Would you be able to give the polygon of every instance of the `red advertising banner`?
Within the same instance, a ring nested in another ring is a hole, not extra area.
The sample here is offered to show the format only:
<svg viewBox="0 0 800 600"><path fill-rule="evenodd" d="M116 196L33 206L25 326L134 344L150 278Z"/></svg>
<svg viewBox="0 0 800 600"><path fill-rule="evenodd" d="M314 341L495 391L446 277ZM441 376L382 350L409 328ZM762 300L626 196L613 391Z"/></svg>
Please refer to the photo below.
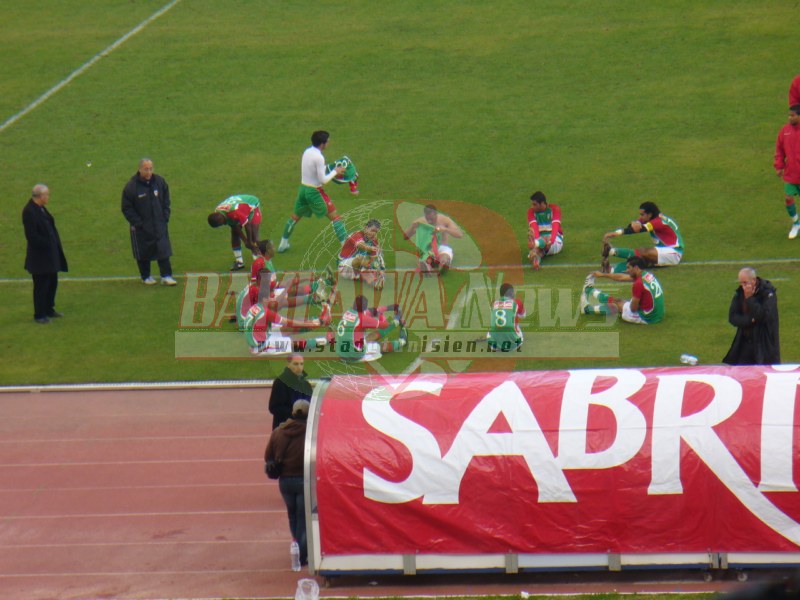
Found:
<svg viewBox="0 0 800 600"><path fill-rule="evenodd" d="M589 370L413 376L407 378L335 377L320 401L316 451L316 488L321 556L365 554L795 552L800 549L800 403L797 396L800 368L779 367L705 367Z"/></svg>

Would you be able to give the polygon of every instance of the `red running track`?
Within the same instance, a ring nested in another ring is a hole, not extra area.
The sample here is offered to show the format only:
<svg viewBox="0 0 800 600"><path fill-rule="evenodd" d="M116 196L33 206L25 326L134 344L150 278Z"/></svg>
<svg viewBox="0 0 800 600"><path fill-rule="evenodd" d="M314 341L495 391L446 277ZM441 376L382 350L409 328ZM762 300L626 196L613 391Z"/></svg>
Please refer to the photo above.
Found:
<svg viewBox="0 0 800 600"><path fill-rule="evenodd" d="M36 599L119 598L245 598L294 597L297 580L310 575L289 570L287 515L276 484L263 475L263 451L271 425L265 388L214 389L0 392L0 598ZM440 594L576 593L608 591L718 591L732 587L730 581L704 583L698 572L649 580L643 576L525 574L516 576L447 575L414 577L340 578L320 593L324 597Z"/></svg>

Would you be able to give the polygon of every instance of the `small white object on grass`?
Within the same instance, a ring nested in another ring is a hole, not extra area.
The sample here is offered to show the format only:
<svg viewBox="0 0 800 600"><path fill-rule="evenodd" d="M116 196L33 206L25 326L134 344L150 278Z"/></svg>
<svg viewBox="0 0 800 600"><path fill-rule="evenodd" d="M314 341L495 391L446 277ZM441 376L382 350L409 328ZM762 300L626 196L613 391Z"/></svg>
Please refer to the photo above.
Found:
<svg viewBox="0 0 800 600"><path fill-rule="evenodd" d="M92 166L92 162L90 161L89 160L86 164L86 167L90 167Z"/></svg>

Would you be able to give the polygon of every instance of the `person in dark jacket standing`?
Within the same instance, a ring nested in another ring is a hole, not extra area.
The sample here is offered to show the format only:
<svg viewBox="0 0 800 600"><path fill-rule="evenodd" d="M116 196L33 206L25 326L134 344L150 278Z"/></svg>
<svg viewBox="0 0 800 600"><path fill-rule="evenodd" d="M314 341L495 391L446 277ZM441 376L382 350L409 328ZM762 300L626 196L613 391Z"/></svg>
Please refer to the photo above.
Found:
<svg viewBox="0 0 800 600"><path fill-rule="evenodd" d="M172 267L170 261L172 251L168 233L168 224L170 217L170 195L168 185L164 178L153 172L153 161L148 158L142 158L139 163L138 171L126 184L122 192L121 211L129 223L133 254L138 266L143 284L153 285L157 282L151 275L151 261L157 260L160 272L161 283L168 286L175 286L176 282L172 275Z"/></svg>
<svg viewBox="0 0 800 600"><path fill-rule="evenodd" d="M758 277L755 270L749 267L741 269L738 276L739 284L731 303L729 311L729 321L737 330L733 343L723 362L730 365L780 364L779 321L776 289L770 282Z"/></svg>
<svg viewBox="0 0 800 600"><path fill-rule="evenodd" d="M299 545L301 565L307 565L307 544L304 491L304 451L307 421L310 405L307 400L297 400L293 405L291 418L272 431L265 452L265 462L273 460L283 465L279 479L279 488L287 508L290 531L293 538Z"/></svg>
<svg viewBox="0 0 800 600"><path fill-rule="evenodd" d="M273 417L273 430L286 420L290 418L295 401L301 399L310 400L312 395L312 388L307 379L307 374L304 370L304 358L302 354L293 354L288 357L288 363L283 372L274 380L269 401L269 410Z"/></svg>
<svg viewBox="0 0 800 600"><path fill-rule="evenodd" d="M54 219L46 208L49 198L49 188L43 184L36 184L33 189L31 198L22 211L22 218L27 244L25 268L32 276L33 284L34 319L37 324L48 324L51 318L63 317L63 314L55 310L55 298L58 282L58 271L68 271L68 266Z"/></svg>

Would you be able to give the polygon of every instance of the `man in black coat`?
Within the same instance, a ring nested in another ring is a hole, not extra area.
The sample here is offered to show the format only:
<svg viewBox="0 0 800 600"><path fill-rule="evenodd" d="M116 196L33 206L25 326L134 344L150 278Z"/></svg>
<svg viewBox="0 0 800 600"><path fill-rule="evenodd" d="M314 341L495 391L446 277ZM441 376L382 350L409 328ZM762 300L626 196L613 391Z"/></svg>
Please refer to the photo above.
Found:
<svg viewBox="0 0 800 600"><path fill-rule="evenodd" d="M151 262L157 259L162 285L175 286L170 259L172 251L168 233L168 224L170 216L170 197L168 185L164 178L153 172L153 161L148 158L142 158L139 163L138 171L126 184L122 193L121 210L130 225L132 250L139 269L142 281L147 285L153 285L157 282L151 275Z"/></svg>
<svg viewBox="0 0 800 600"><path fill-rule="evenodd" d="M49 198L49 188L43 184L37 184L33 189L31 198L22 211L22 218L27 244L25 268L32 276L33 284L34 318L35 323L48 324L51 318L63 317L61 313L55 310L55 298L58 282L58 271L68 271L67 263L54 219L46 208Z"/></svg>
<svg viewBox="0 0 800 600"><path fill-rule="evenodd" d="M739 285L732 300L729 311L729 321L737 330L733 343L723 362L730 365L780 364L779 321L776 289L769 281L759 278L753 268L742 268L738 274Z"/></svg>
<svg viewBox="0 0 800 600"><path fill-rule="evenodd" d="M288 363L283 372L274 380L269 401L269 410L273 417L273 430L291 417L294 402L302 399L311 400L312 389L304 369L304 358L302 354L293 354L288 357Z"/></svg>

